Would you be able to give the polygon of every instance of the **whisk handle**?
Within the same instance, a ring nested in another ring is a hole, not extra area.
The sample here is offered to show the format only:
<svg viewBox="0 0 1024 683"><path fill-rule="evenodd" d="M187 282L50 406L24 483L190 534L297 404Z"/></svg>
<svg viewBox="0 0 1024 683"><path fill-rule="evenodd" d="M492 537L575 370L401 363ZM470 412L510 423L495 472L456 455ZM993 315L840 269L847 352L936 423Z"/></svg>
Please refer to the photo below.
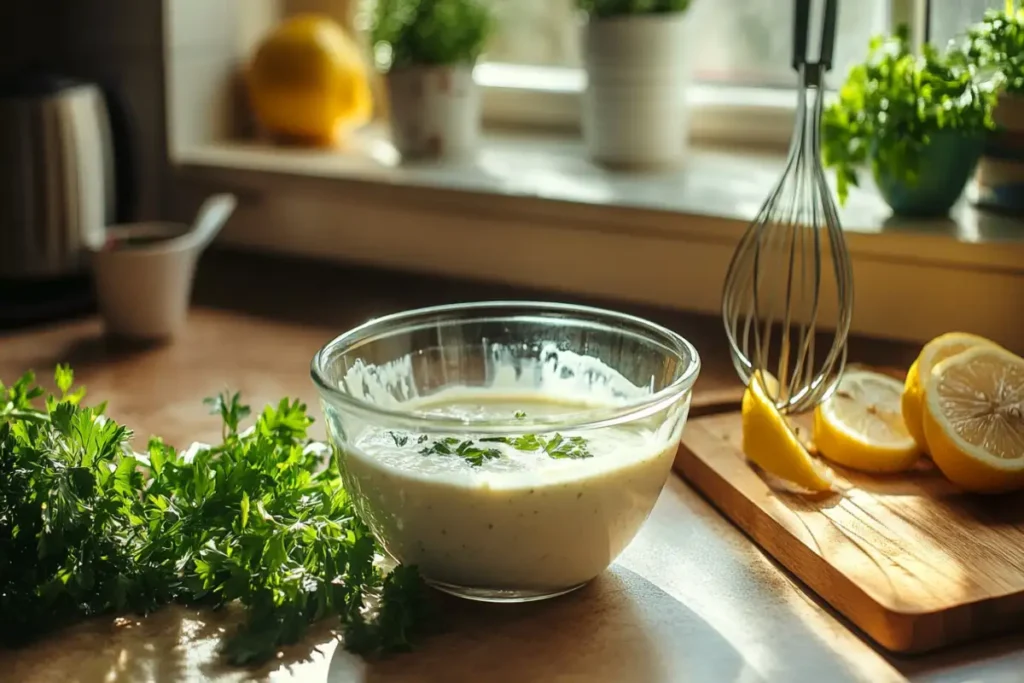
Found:
<svg viewBox="0 0 1024 683"><path fill-rule="evenodd" d="M794 0L793 58L792 65L795 70L800 71L801 67L806 64L811 4L811 0Z"/></svg>
<svg viewBox="0 0 1024 683"><path fill-rule="evenodd" d="M820 55L818 63L823 70L827 71L831 69L835 42L838 7L838 0L825 0L825 5Z"/></svg>
<svg viewBox="0 0 1024 683"><path fill-rule="evenodd" d="M813 65L824 71L831 69L833 57L838 9L838 0L824 0L823 24L822 28L819 57L815 60L808 62L807 55L812 0L794 0L793 61L793 68L799 72L804 65Z"/></svg>

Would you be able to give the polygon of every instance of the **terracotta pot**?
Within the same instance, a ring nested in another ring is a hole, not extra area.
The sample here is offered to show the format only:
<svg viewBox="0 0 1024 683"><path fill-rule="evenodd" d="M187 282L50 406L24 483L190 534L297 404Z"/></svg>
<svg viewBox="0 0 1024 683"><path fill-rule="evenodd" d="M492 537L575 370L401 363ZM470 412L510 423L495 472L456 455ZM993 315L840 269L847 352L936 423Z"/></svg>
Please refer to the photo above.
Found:
<svg viewBox="0 0 1024 683"><path fill-rule="evenodd" d="M386 77L390 104L390 119L392 140L404 159L441 158L461 158L470 156L475 152L479 135L481 113L479 92L473 79L473 65L451 65L447 66L421 66L393 69Z"/></svg>
<svg viewBox="0 0 1024 683"><path fill-rule="evenodd" d="M635 167L677 166L686 154L689 126L687 92L693 69L688 13L671 13L627 16L592 20L584 26L583 49L588 82L583 101L582 128L589 154L596 162L612 166Z"/></svg>

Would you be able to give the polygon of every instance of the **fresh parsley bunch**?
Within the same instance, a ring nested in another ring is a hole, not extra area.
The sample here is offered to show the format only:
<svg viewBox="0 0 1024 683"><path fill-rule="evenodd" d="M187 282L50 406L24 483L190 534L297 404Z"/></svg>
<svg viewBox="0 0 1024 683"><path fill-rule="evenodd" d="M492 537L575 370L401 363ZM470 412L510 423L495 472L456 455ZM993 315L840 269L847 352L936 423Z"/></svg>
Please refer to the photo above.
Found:
<svg viewBox="0 0 1024 683"><path fill-rule="evenodd" d="M271 658L280 646L299 640L311 622L338 615L349 648L369 654L404 649L427 622L422 584L415 568L399 567L385 577L373 561L380 548L355 514L334 468L324 466L324 450L309 441L306 431L312 421L301 402L284 400L260 413L251 429L240 431L241 421L250 413L237 394L207 400L224 423L222 444L179 453L156 437L149 442L148 454L135 456L127 446L131 432L102 416L102 409L81 406L82 391L71 391L73 377L69 368L57 367L58 396L48 396L41 411L33 403L44 394L28 374L3 392L4 403L0 408L0 614L0 645L16 645L78 618L119 610L149 611L170 600L215 606L237 601L245 608L245 620L223 644L229 662L243 664Z"/></svg>
<svg viewBox="0 0 1024 683"><path fill-rule="evenodd" d="M1001 80L1000 84L1007 93L1015 95L1024 94L1024 8L1015 8L1013 0L1007 0L1005 10L988 10L981 22L969 28L962 49L964 56L981 70L992 71Z"/></svg>
<svg viewBox="0 0 1024 683"><path fill-rule="evenodd" d="M422 65L473 64L481 54L494 28L494 19L490 7L481 0L376 0L372 21L371 36L377 54L386 56L377 60L388 69Z"/></svg>
<svg viewBox="0 0 1024 683"><path fill-rule="evenodd" d="M685 12L691 4L691 0L577 0L578 7L591 16L597 18L631 15Z"/></svg>
<svg viewBox="0 0 1024 683"><path fill-rule="evenodd" d="M894 36L872 38L866 62L852 67L836 101L823 114L823 162L836 171L838 195L841 203L845 201L850 187L859 185L858 168L870 160L874 169L886 168L896 177L910 184L916 182L921 152L937 133L947 131L965 135L978 135L994 128L992 110L995 104L995 92L976 77L975 68L954 48L945 54L927 44L919 56L911 51L907 26L900 26Z"/></svg>
<svg viewBox="0 0 1024 683"><path fill-rule="evenodd" d="M34 406L43 393L29 373L9 387L0 384L0 604L0 644L20 644L78 618L113 610L132 609L146 610L168 597L166 581L153 567L136 564L136 554L145 538L143 502L139 494L143 477L123 448L131 432L103 417L103 407L87 408L80 406L84 391L71 391L73 375L67 367L56 368L58 395L45 398L45 410Z"/></svg>

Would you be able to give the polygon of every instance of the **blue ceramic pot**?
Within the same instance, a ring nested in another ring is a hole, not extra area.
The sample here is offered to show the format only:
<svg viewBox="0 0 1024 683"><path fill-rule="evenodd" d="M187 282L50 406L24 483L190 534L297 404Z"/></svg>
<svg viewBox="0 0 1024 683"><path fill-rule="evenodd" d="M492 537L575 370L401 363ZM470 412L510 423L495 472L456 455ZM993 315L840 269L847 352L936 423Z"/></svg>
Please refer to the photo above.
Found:
<svg viewBox="0 0 1024 683"><path fill-rule="evenodd" d="M946 215L961 195L967 182L974 172L984 148L984 137L980 135L967 135L949 132L944 132L932 136L931 143L922 150L917 182L910 184L891 174L884 168L875 168L874 177L880 192L895 214L910 217L929 217Z"/></svg>

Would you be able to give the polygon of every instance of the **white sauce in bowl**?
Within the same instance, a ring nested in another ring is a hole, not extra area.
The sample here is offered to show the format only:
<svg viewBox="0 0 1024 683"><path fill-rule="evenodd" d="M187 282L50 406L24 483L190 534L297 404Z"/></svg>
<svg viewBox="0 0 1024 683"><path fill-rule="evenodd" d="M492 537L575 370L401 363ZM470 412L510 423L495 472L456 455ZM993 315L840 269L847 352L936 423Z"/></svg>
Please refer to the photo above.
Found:
<svg viewBox="0 0 1024 683"><path fill-rule="evenodd" d="M657 423L647 420L587 431L563 432L563 437L582 436L592 457L555 459L542 449L523 451L503 443L480 443L479 436L452 434L454 438L473 441L476 447L496 449L477 466L456 455L421 454L440 437L394 432L383 427L368 426L340 456L346 483L362 514L390 554L403 563L418 565L426 579L458 586L508 590L559 591L584 583L602 572L634 537L652 509L670 471L685 416L688 399L669 411L674 428L666 429L664 412ZM594 403L557 399L540 392L497 392L451 388L429 398L410 401L404 408L509 421L518 410L534 416L576 412L595 407Z"/></svg>

